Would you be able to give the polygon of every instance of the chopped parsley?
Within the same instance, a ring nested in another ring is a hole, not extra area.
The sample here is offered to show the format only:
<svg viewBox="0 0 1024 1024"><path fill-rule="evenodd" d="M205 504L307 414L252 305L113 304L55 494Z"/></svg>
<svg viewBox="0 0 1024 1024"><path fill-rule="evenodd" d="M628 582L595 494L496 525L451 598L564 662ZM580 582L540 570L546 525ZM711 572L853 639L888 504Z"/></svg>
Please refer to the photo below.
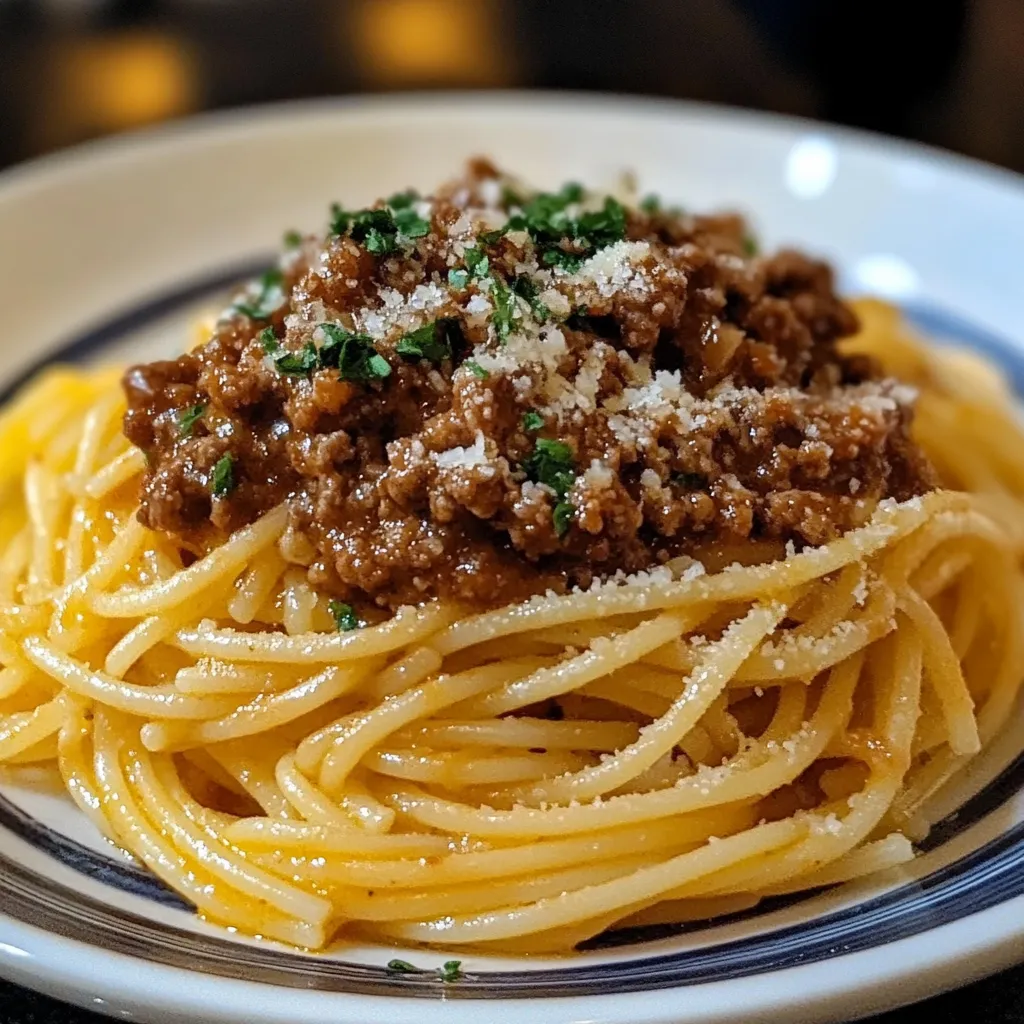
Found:
<svg viewBox="0 0 1024 1024"><path fill-rule="evenodd" d="M464 976L461 967L461 961L457 960L446 961L442 966L437 968L432 971L424 968L420 968L404 960L393 959L387 963L387 970L394 973L415 974L435 974L443 983L451 983L457 981Z"/></svg>
<svg viewBox="0 0 1024 1024"><path fill-rule="evenodd" d="M759 247L757 240L752 235L745 235L742 241L743 252L748 257L753 257L758 255Z"/></svg>
<svg viewBox="0 0 1024 1024"><path fill-rule="evenodd" d="M553 527L557 536L561 537L567 532L575 509L572 503L567 500L567 494L576 479L573 450L569 444L549 439L537 439L533 452L523 464L523 468L531 480L549 486L558 498L552 514Z"/></svg>
<svg viewBox="0 0 1024 1024"><path fill-rule="evenodd" d="M556 536L561 537L568 531L575 509L574 505L567 500L562 499L555 505L552 516L553 524Z"/></svg>
<svg viewBox="0 0 1024 1024"><path fill-rule="evenodd" d="M275 336L272 328L267 328L260 332L258 339L276 369L285 376L308 377L319 369L337 369L341 378L347 380L385 379L391 374L391 367L385 358L377 353L369 336L356 334L335 323L321 323L320 329L326 340L319 350L313 341L307 341L299 351L286 350Z"/></svg>
<svg viewBox="0 0 1024 1024"><path fill-rule="evenodd" d="M535 431L541 429L544 424L544 418L537 412L531 410L524 414L522 421L523 429L529 431Z"/></svg>
<svg viewBox="0 0 1024 1024"><path fill-rule="evenodd" d="M512 292L506 283L497 277L487 279L490 283L490 291L494 301L494 311L491 320L498 338L503 343L507 340L512 330L516 309L516 303Z"/></svg>
<svg viewBox="0 0 1024 1024"><path fill-rule="evenodd" d="M442 982L449 983L459 980L462 976L461 961L457 960L451 960L446 962L438 970L439 975Z"/></svg>
<svg viewBox="0 0 1024 1024"><path fill-rule="evenodd" d="M465 360L462 365L468 369L479 379L483 380L489 378L489 372L474 360Z"/></svg>
<svg viewBox="0 0 1024 1024"><path fill-rule="evenodd" d="M396 353L406 357L416 359L425 359L436 364L452 357L451 332L454 328L453 323L444 318L425 325L403 336L396 345Z"/></svg>
<svg viewBox="0 0 1024 1024"><path fill-rule="evenodd" d="M547 306L539 299L537 286L533 280L525 276L519 276L514 279L512 286L513 290L528 303L536 319L542 323L548 321L551 317L551 313Z"/></svg>
<svg viewBox="0 0 1024 1024"><path fill-rule="evenodd" d="M258 339L277 371L287 376L306 377L319 368L320 358L317 348L310 340L297 352L285 349L277 339L272 328L268 327L259 333Z"/></svg>
<svg viewBox="0 0 1024 1024"><path fill-rule="evenodd" d="M404 209L410 207L420 197L415 190L409 189L408 190L394 194L387 199L387 205L394 210Z"/></svg>
<svg viewBox="0 0 1024 1024"><path fill-rule="evenodd" d="M182 438L186 438L192 436L193 431L197 422L201 420L206 410L206 405L201 403L192 406L182 411L178 418L179 429L179 433Z"/></svg>
<svg viewBox="0 0 1024 1024"><path fill-rule="evenodd" d="M470 247L465 249L464 258L466 266L472 276L476 278L481 278L486 275L489 269L489 259L481 250L475 247Z"/></svg>
<svg viewBox="0 0 1024 1024"><path fill-rule="evenodd" d="M332 598L328 603L328 610L334 621L338 631L345 632L359 628L360 624L355 611L351 605Z"/></svg>
<svg viewBox="0 0 1024 1024"><path fill-rule="evenodd" d="M401 241L422 237L429 233L430 223L418 215L412 205L418 195L412 191L391 196L386 207L365 209L358 211L348 211L336 203L331 206L330 230L332 234L343 235L347 233L374 255L383 256L390 255L398 251Z"/></svg>
<svg viewBox="0 0 1024 1024"><path fill-rule="evenodd" d="M522 205L522 212L512 216L504 227L497 232L490 232L480 237L489 244L507 231L526 230L540 251L540 263L544 266L562 268L573 273L587 259L599 250L623 238L626 230L626 208L613 197L607 197L601 209L576 214L570 213L569 207L579 202L585 193L578 183L568 183L555 193L538 193Z"/></svg>
<svg viewBox="0 0 1024 1024"><path fill-rule="evenodd" d="M469 271L459 268L453 268L448 271L447 277L449 285L460 290L467 287L469 279Z"/></svg>
<svg viewBox="0 0 1024 1024"><path fill-rule="evenodd" d="M374 350L371 337L365 335L355 334L345 329L340 323L321 323L320 329L326 339L319 351L320 366L337 368L343 380L383 380L391 374L391 368L387 360Z"/></svg>
<svg viewBox="0 0 1024 1024"><path fill-rule="evenodd" d="M234 457L228 452L220 458L214 466L211 478L211 492L214 497L223 497L230 493L236 486L234 470Z"/></svg>
<svg viewBox="0 0 1024 1024"><path fill-rule="evenodd" d="M232 306L232 311L255 320L267 320L285 304L286 298L283 288L283 277L280 269L272 268L248 285L244 299L235 302Z"/></svg>
<svg viewBox="0 0 1024 1024"><path fill-rule="evenodd" d="M396 973L424 973L424 970L406 961L399 959L391 959L387 965L387 970Z"/></svg>
<svg viewBox="0 0 1024 1024"><path fill-rule="evenodd" d="M394 218L399 234L405 238L412 239L423 237L429 233L430 225L428 221L418 215L413 208L396 210Z"/></svg>
<svg viewBox="0 0 1024 1024"><path fill-rule="evenodd" d="M548 486L562 499L575 481L574 456L571 446L563 442L542 438L537 440L533 452L524 463L524 467L530 479Z"/></svg>
<svg viewBox="0 0 1024 1024"><path fill-rule="evenodd" d="M283 240L284 246L289 249L294 249L299 247L303 242L303 236L298 230L289 230L284 233Z"/></svg>
<svg viewBox="0 0 1024 1024"><path fill-rule="evenodd" d="M658 213L662 209L661 200L658 195L651 193L642 198L639 204L639 209L646 214L651 215Z"/></svg>

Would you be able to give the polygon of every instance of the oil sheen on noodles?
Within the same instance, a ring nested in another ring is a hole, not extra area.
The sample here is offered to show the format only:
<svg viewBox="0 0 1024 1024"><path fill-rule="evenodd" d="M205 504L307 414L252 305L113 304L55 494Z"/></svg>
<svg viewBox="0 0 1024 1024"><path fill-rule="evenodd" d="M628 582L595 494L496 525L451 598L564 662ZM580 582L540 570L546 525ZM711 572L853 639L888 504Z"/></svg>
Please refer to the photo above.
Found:
<svg viewBox="0 0 1024 1024"><path fill-rule="evenodd" d="M893 375L920 387L915 433L949 488L900 504L884 501L869 524L821 547L710 573L670 565L643 578L474 614L439 602L401 610L383 624L337 633L325 603L278 549L286 512L277 508L187 567L172 544L133 517L142 456L121 438L118 372L53 369L20 394L0 421L6 547L0 564L0 760L11 766L53 761L81 811L210 919L302 947L321 948L337 936L520 951L564 950L610 927L702 919L754 905L765 896L832 884L906 861L929 826L929 798L1006 723L1021 684L1024 443L1008 391L994 369L963 353L929 348L906 332L892 309L865 302L858 310L866 327L848 346L877 355ZM555 722L516 712L557 695L565 716ZM797 782L813 767L819 779L812 807Z"/></svg>

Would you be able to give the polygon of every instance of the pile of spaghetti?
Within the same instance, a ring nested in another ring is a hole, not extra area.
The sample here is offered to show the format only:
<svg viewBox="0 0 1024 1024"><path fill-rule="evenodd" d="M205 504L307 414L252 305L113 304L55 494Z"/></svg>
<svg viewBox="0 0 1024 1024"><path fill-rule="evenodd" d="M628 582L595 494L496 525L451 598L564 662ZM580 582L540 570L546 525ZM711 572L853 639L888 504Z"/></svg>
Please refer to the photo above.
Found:
<svg viewBox="0 0 1024 1024"><path fill-rule="evenodd" d="M19 395L0 420L5 495L0 526L0 761L11 766L54 761L72 798L106 836L136 857L210 919L301 947L322 948L337 935L520 952L565 950L611 927L705 919L752 905L766 896L825 886L904 862L929 827L928 801L1008 721L1021 683L1024 446L1010 395L994 371L962 353L922 345L886 306L860 304L862 330L846 347L876 356L892 374L920 389L913 435L939 471L945 489L879 505L869 522L831 541L769 561L701 573L678 567L477 612L439 599L401 608L386 620L339 632L327 601L278 554L287 514L281 505L194 558L135 517L144 457L120 433L124 402L115 372L52 368ZM537 713L557 697L558 715Z"/></svg>

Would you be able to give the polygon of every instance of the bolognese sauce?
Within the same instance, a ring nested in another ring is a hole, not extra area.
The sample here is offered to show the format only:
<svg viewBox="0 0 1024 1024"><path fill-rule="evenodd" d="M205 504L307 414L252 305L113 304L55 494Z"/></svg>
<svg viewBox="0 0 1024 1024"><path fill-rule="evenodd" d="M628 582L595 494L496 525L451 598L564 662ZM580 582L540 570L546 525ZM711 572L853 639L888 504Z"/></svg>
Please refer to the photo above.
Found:
<svg viewBox="0 0 1024 1024"><path fill-rule="evenodd" d="M831 269L794 251L760 255L740 216L695 216L651 198L635 206L569 184L554 192L529 192L484 161L474 161L463 178L426 199L410 191L354 212L334 205L325 237L288 236L281 264L241 291L202 346L175 360L133 366L125 375L125 434L148 456L139 518L197 552L286 499L289 507L288 549L317 586L341 597L392 607L436 596L486 606L651 568L681 555L709 559L753 538L781 548L820 544L868 521L880 500L908 498L935 487L933 471L910 437L913 391L882 376L870 360L843 356L839 342L858 327L852 311L835 295Z"/></svg>

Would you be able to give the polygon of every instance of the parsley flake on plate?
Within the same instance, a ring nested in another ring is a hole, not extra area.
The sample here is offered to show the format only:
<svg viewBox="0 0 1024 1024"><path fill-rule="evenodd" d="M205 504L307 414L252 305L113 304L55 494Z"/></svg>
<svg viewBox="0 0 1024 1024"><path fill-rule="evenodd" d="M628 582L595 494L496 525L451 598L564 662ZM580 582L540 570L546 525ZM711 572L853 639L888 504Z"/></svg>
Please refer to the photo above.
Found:
<svg viewBox="0 0 1024 1024"><path fill-rule="evenodd" d="M398 959L393 959L387 963L387 970L392 973L413 974L435 974L443 983L452 983L459 980L464 976L461 967L462 962L458 960L450 960L432 971L428 969L418 967L407 961Z"/></svg>
<svg viewBox="0 0 1024 1024"><path fill-rule="evenodd" d="M541 429L544 424L544 418L537 412L532 410L525 413L522 420L523 429L531 432Z"/></svg>
<svg viewBox="0 0 1024 1024"><path fill-rule="evenodd" d="M477 362L474 360L469 359L464 361L462 365L472 372L478 379L485 380L490 376L488 371Z"/></svg>

